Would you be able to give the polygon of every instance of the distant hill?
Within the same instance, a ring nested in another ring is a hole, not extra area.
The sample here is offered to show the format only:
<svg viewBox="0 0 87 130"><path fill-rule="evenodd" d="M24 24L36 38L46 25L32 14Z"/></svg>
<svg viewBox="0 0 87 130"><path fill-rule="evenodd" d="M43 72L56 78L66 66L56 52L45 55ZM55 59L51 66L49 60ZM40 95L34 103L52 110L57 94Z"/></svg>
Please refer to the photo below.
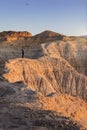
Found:
<svg viewBox="0 0 87 130"><path fill-rule="evenodd" d="M39 44L47 42L50 42L58 40L69 40L70 38L69 37L62 34L58 33L48 30L47 30L45 31L44 31L38 34L33 36L29 39L29 43L34 44Z"/></svg>
<svg viewBox="0 0 87 130"><path fill-rule="evenodd" d="M83 38L86 38L87 40L87 35L84 35L79 37Z"/></svg>

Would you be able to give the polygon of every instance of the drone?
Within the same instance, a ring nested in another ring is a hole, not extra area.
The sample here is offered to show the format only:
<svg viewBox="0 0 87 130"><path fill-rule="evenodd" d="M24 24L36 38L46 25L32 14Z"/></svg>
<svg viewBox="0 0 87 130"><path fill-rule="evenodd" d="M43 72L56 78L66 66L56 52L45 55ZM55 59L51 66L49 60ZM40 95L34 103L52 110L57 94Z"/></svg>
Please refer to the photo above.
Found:
<svg viewBox="0 0 87 130"><path fill-rule="evenodd" d="M27 7L28 5L29 7L29 3L25 3Z"/></svg>
<svg viewBox="0 0 87 130"><path fill-rule="evenodd" d="M25 2L26 7L27 6L29 6L29 1L27 0Z"/></svg>

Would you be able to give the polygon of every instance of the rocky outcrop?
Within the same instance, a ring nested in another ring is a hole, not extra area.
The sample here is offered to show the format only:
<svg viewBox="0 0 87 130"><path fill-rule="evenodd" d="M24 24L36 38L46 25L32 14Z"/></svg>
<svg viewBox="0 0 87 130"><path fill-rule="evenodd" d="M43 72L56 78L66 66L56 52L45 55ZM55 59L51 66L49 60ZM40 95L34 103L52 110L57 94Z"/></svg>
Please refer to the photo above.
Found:
<svg viewBox="0 0 87 130"><path fill-rule="evenodd" d="M29 32L25 31L18 31L20 32L12 31L3 31L5 32L0 32L0 37L9 37L7 36L14 37L31 37L33 35Z"/></svg>
<svg viewBox="0 0 87 130"><path fill-rule="evenodd" d="M5 41L9 42L17 40L24 40L24 38L29 38L33 35L29 32L25 31L18 32L14 31L3 31L5 32L1 32L0 35L0 41Z"/></svg>
<svg viewBox="0 0 87 130"><path fill-rule="evenodd" d="M9 61L6 65L6 67L9 71L8 73L4 74L4 77L10 82L14 82L23 81L27 86L33 90L40 92L44 95L48 95L56 93L66 93L70 94L74 96L79 96L85 99L86 101L87 93L87 77L80 74L76 71L75 70L72 66L69 65L67 61L59 57L60 58L43 57L45 58L38 59L38 60L20 59L13 60Z"/></svg>

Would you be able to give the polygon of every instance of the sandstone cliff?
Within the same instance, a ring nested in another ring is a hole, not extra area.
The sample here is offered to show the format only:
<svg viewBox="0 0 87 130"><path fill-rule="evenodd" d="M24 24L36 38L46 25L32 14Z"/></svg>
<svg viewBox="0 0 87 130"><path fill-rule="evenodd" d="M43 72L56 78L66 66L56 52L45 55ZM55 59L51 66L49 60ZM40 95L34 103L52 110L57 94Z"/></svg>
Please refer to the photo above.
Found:
<svg viewBox="0 0 87 130"><path fill-rule="evenodd" d="M0 41L4 41L11 42L17 40L24 40L24 38L28 38L32 36L33 35L29 32L25 31L18 32L14 31L3 31L5 32L1 32L0 35Z"/></svg>

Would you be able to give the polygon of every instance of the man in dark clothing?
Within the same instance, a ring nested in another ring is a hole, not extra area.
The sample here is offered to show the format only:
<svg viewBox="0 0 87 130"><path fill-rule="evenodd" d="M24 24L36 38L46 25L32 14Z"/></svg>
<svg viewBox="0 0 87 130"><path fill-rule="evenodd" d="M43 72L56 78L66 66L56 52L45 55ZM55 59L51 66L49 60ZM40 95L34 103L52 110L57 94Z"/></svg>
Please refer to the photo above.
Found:
<svg viewBox="0 0 87 130"><path fill-rule="evenodd" d="M22 47L21 52L22 50L22 58L24 58L24 49Z"/></svg>

